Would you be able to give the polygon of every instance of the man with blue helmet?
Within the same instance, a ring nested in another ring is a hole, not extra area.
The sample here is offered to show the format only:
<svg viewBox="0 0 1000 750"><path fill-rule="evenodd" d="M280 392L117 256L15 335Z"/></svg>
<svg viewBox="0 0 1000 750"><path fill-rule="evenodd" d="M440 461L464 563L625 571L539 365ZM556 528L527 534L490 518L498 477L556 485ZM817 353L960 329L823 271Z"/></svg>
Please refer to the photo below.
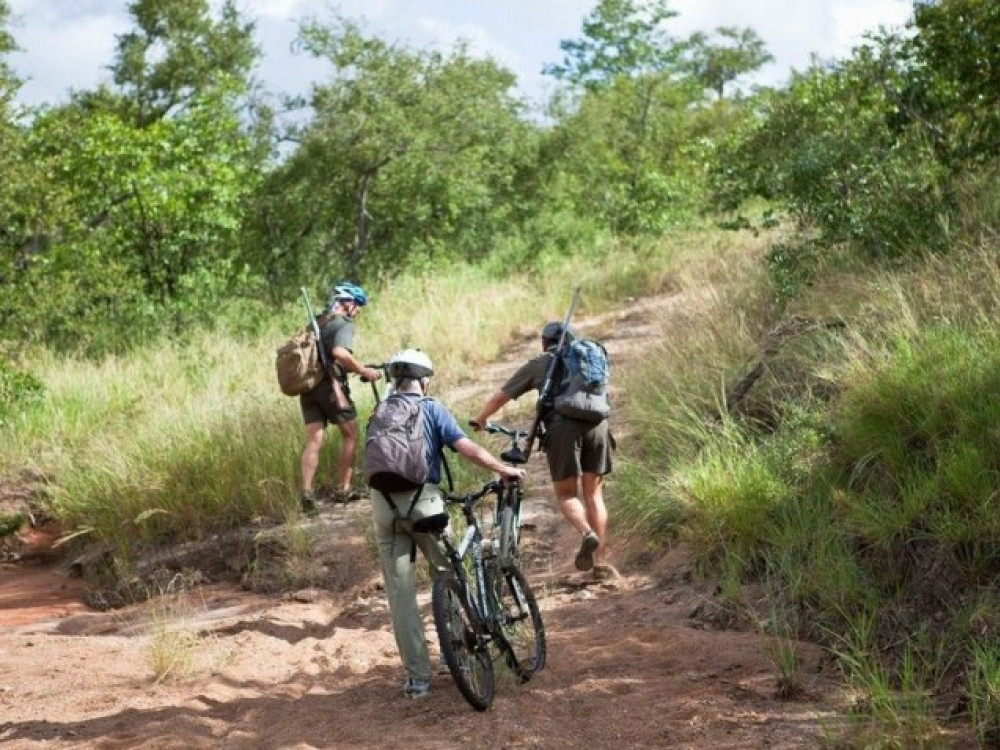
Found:
<svg viewBox="0 0 1000 750"><path fill-rule="evenodd" d="M357 412L352 400L347 379L348 373L354 373L369 381L377 380L380 376L379 370L366 367L355 358L352 352L356 318L369 299L363 287L344 281L333 286L328 307L318 319L323 347L328 351L332 372L312 390L300 396L300 405L305 425L306 441L301 457L302 491L300 503L304 512L314 515L317 511L313 486L327 424L336 424L342 439L337 460L336 489L335 499L343 502L358 499L358 495L351 491L354 453L357 441Z"/></svg>

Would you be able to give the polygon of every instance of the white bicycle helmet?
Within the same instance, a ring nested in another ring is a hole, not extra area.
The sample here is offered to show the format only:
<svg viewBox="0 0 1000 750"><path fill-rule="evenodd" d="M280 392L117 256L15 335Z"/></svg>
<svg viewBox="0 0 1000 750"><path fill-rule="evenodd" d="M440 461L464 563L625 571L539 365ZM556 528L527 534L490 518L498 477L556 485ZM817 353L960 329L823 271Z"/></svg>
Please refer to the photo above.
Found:
<svg viewBox="0 0 1000 750"><path fill-rule="evenodd" d="M429 357L419 349L407 349L394 354L387 364L387 370L389 377L393 379L406 378L419 379L433 375L433 365Z"/></svg>

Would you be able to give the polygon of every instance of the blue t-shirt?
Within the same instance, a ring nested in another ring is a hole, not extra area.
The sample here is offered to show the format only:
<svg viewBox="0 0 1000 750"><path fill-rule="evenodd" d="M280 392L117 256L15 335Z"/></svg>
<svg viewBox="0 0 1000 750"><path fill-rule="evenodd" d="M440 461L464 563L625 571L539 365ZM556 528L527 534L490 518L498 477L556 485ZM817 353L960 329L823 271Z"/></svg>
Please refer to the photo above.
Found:
<svg viewBox="0 0 1000 750"><path fill-rule="evenodd" d="M425 399L420 403L424 413L424 429L427 440L428 458L430 470L428 479L428 483L436 484L440 482L441 476L441 450L446 446L453 449L454 443L466 436L453 417L443 405L432 399ZM403 393L405 397L418 399L423 397L416 393Z"/></svg>

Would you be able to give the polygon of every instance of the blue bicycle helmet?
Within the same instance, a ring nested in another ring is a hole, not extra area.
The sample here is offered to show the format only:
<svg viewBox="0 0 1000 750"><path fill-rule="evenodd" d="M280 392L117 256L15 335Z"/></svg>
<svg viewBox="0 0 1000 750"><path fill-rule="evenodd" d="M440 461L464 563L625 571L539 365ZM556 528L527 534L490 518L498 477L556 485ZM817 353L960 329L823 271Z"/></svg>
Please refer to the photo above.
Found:
<svg viewBox="0 0 1000 750"><path fill-rule="evenodd" d="M346 300L355 302L359 306L365 306L368 301L368 296L363 288L349 282L343 282L334 286L331 293L331 305L338 300Z"/></svg>

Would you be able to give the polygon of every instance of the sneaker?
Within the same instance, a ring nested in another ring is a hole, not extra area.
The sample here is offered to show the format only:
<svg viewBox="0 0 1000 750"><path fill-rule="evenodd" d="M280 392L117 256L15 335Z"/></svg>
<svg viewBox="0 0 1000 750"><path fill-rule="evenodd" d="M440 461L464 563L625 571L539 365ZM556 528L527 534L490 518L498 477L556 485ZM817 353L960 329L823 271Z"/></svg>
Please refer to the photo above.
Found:
<svg viewBox="0 0 1000 750"><path fill-rule="evenodd" d="M594 553L600 544L600 539L592 530L587 532L584 536L574 562L577 569L583 571L591 570L594 566Z"/></svg>
<svg viewBox="0 0 1000 750"><path fill-rule="evenodd" d="M314 492L308 491L303 491L300 496L300 506L302 511L306 516L315 517L319 513L315 500Z"/></svg>
<svg viewBox="0 0 1000 750"><path fill-rule="evenodd" d="M421 680L410 677L408 677L404 683L403 689L403 693L405 697L413 699L425 698L429 696L430 688L430 680Z"/></svg>

